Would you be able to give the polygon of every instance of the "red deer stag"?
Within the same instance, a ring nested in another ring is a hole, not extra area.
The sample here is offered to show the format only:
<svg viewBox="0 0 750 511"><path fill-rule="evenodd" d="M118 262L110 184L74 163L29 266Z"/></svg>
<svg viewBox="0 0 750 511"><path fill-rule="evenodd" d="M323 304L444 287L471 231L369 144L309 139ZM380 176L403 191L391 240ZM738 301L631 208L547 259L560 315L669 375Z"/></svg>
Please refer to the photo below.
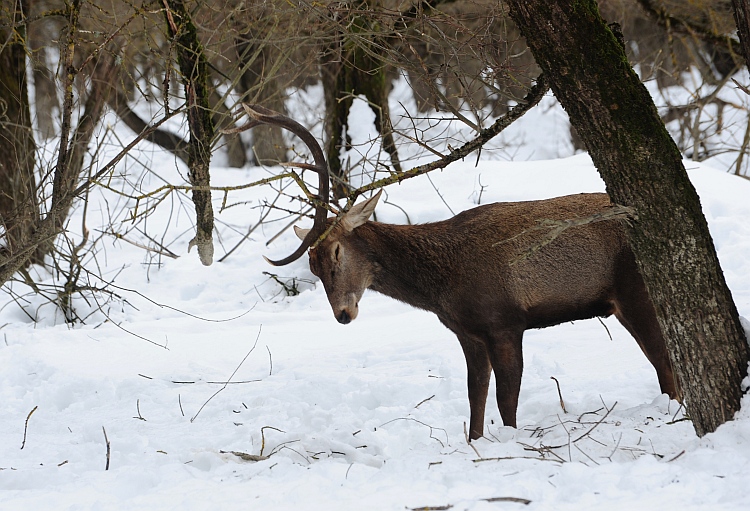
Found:
<svg viewBox="0 0 750 511"><path fill-rule="evenodd" d="M444 221L418 225L393 225L369 221L382 191L338 217L324 221L327 188L321 176L318 213L312 230L294 228L303 243L291 257L271 264L288 264L308 248L311 271L321 279L336 320L345 325L356 318L363 291L369 288L413 306L435 313L443 324L457 335L467 362L470 411L470 439L481 438L491 370L495 372L497 403L504 425L515 427L523 364L522 341L523 331L583 319L614 315L633 336L655 369L662 391L675 399L679 395L668 353L651 302L629 246L621 219L586 222L566 229L549 242L540 221L555 221L585 218L605 211L612 206L606 193L572 195L540 201L489 204L468 210ZM303 127L280 115L253 107L248 113L258 121L280 125L306 138L319 169L326 168L320 147ZM316 245L312 245L328 228L332 230Z"/></svg>

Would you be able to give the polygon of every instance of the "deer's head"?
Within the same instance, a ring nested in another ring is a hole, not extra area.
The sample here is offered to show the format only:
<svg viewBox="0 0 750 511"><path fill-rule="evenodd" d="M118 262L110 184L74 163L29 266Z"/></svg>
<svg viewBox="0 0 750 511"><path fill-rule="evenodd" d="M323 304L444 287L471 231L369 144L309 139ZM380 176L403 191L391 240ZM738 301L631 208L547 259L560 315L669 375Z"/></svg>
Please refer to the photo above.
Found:
<svg viewBox="0 0 750 511"><path fill-rule="evenodd" d="M295 232L302 242L295 252L282 260L266 260L276 266L282 266L297 260L310 246L310 267L313 273L321 279L336 318L340 323L345 324L356 318L358 311L358 303L364 291L372 282L376 263L369 260L353 241L356 237L355 229L365 223L373 212L382 192L352 208L338 217L327 220L329 196L329 170L321 146L309 131L291 118L258 105L243 104L243 108L251 120L241 127L226 132L236 133L263 124L279 126L288 130L300 138L311 151L315 164L297 164L297 166L315 171L318 175L318 193L315 199L315 214L313 228L302 229L295 226ZM319 240L327 228L333 221L334 227L323 240Z"/></svg>
<svg viewBox="0 0 750 511"><path fill-rule="evenodd" d="M332 230L320 244L309 251L311 271L321 279L334 315L339 323L347 324L358 316L358 304L366 288L371 285L377 266L362 249L363 245L358 240L356 229L367 221L372 214L381 195L382 191L373 197L353 207L347 212L334 219L328 219L335 224ZM309 235L309 230L295 227L295 232L302 241Z"/></svg>

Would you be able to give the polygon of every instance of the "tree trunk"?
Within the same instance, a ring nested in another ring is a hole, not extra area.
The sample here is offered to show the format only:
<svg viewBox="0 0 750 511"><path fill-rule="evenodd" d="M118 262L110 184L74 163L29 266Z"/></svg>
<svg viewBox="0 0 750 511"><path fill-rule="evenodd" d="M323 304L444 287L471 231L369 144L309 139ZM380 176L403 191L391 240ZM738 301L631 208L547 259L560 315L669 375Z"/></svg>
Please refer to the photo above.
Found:
<svg viewBox="0 0 750 511"><path fill-rule="evenodd" d="M28 96L26 69L25 30L21 25L16 33L6 28L0 28L0 101L3 107L0 116L0 196L0 219L5 229L3 255L9 258L15 257L17 249L25 245L39 221L39 214L35 175L35 142L33 136ZM12 23L22 22L27 11L26 0L15 0ZM43 263L44 250L36 250L28 262Z"/></svg>
<svg viewBox="0 0 750 511"><path fill-rule="evenodd" d="M220 131L226 128L234 127L233 116L231 112L224 102L224 98L214 88L211 92L209 99L212 106L212 121L216 131ZM245 146L241 139L237 134L231 135L222 135L223 143L222 143L227 155L227 166L233 168L242 168L247 164L247 160Z"/></svg>
<svg viewBox="0 0 750 511"><path fill-rule="evenodd" d="M737 311L723 276L696 191L687 177L678 148L668 134L647 91L628 62L619 30L608 27L602 19L595 0L509 0L511 15L523 33L536 60L550 81L551 87L589 151L606 185L613 202L634 208L635 216L629 234L632 247L657 312L689 414L699 435L712 432L740 409L741 381L747 373L748 349Z"/></svg>
<svg viewBox="0 0 750 511"><path fill-rule="evenodd" d="M357 37L351 37L343 30L334 38L321 62L321 69L326 109L326 154L331 175L334 198L342 198L348 195L348 177L340 159L340 148L350 146L351 140L347 132L348 115L355 95L363 94L367 99L375 115L375 126L382 139L382 149L389 154L393 171L398 172L402 171L394 139L388 103L389 86L386 75L386 59L380 56L382 52L382 44L377 42L376 38L379 28L378 24L357 13L358 10L370 9L367 0L358 0L351 5L351 20L342 20L338 22Z"/></svg>
<svg viewBox="0 0 750 511"><path fill-rule="evenodd" d="M170 35L176 43L177 58L186 95L188 124L190 133L189 150L189 179L193 188L192 196L196 214L196 235L190 243L189 248L196 246L202 264L211 266L213 259L213 211L211 202L210 175L211 146L214 138L214 130L209 99L210 95L208 63L199 40L196 28L182 0L165 0L165 15Z"/></svg>
<svg viewBox="0 0 750 511"><path fill-rule="evenodd" d="M27 50L27 58L32 68L34 103L33 115L36 127L36 137L46 141L56 137L56 122L59 122L61 107L58 95L58 85L55 67L57 63L53 54L53 49L62 36L61 31L64 25L63 17L46 15L51 8L50 2L43 0L22 0L25 9L24 14L31 21L26 28Z"/></svg>
<svg viewBox="0 0 750 511"><path fill-rule="evenodd" d="M278 69L279 59L283 58L268 42L263 40L263 36L258 36L251 31L246 31L237 38L236 45L236 50L240 65L243 71L238 82L238 89L242 96L241 101L257 104L286 115L285 94L279 82ZM261 165L274 165L286 161L287 145L280 127L263 125L253 128L252 133L252 152L254 164Z"/></svg>

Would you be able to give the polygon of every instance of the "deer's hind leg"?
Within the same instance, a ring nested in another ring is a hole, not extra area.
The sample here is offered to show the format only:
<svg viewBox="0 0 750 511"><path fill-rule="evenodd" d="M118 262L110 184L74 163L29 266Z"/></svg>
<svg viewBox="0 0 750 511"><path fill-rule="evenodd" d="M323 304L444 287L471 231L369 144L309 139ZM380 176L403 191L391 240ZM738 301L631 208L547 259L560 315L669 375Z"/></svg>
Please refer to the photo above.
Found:
<svg viewBox="0 0 750 511"><path fill-rule="evenodd" d="M491 367L486 345L481 339L467 335L459 335L458 337L465 356L467 367L467 375L468 393L470 408L469 440L479 439L483 434L483 429L485 410L491 372Z"/></svg>
<svg viewBox="0 0 750 511"><path fill-rule="evenodd" d="M635 268L635 261L631 260L632 270L627 279L621 279L614 302L615 308L614 314L620 322L635 339L656 371L662 393L666 393L673 399L681 400L681 395L676 377L674 373L665 340L660 329L653 304L648 294L641 276Z"/></svg>
<svg viewBox="0 0 750 511"><path fill-rule="evenodd" d="M489 354L496 381L496 394L499 411L505 426L517 427L516 419L523 367L522 344L523 328L511 328L502 330L493 334L489 346Z"/></svg>

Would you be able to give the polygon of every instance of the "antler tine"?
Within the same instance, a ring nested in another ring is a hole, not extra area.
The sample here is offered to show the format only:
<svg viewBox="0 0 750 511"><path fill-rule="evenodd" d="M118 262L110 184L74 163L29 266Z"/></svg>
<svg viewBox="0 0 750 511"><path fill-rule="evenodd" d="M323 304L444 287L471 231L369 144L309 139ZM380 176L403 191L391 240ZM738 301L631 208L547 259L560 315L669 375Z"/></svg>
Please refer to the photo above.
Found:
<svg viewBox="0 0 750 511"><path fill-rule="evenodd" d="M316 209L313 226L297 249L290 255L280 260L265 259L274 266L282 266L290 263L302 256L305 252L326 229L327 210L325 206L329 201L329 187L328 166L322 148L316 139L306 128L296 121L282 114L256 104L251 105L243 103L243 108L250 118L259 123L279 126L288 130L301 139L310 150L315 162L313 169L318 175L319 182Z"/></svg>

